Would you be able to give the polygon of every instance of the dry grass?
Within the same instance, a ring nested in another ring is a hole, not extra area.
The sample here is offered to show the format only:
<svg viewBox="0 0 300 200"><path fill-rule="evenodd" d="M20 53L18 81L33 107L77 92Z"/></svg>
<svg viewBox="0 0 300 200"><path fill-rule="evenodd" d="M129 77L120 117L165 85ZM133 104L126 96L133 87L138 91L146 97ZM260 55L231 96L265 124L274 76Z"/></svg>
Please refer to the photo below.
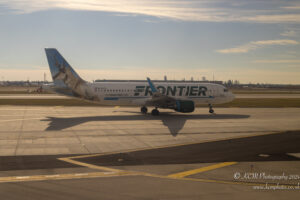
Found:
<svg viewBox="0 0 300 200"><path fill-rule="evenodd" d="M257 98L259 99L251 98L244 98L242 99L236 99L233 101L229 103L218 105L215 106L218 107L243 107L247 108L248 107L267 108L274 108L291 107L295 107L300 108L300 99L296 98L292 98L288 99L288 98L283 99L267 98Z"/></svg>
<svg viewBox="0 0 300 200"><path fill-rule="evenodd" d="M231 89L229 90L235 94L300 94L300 90L298 89L267 89L263 88L265 89Z"/></svg>
<svg viewBox="0 0 300 200"><path fill-rule="evenodd" d="M37 91L39 87L33 86L0 86L0 94L35 94L39 93ZM49 94L49 92L44 92L43 90L42 94Z"/></svg>

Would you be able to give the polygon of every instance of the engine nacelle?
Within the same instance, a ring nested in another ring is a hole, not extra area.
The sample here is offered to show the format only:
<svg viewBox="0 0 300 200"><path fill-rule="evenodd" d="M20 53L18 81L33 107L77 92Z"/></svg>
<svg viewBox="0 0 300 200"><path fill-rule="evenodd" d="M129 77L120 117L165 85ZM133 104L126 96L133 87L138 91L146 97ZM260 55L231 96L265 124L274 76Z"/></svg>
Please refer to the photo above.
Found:
<svg viewBox="0 0 300 200"><path fill-rule="evenodd" d="M189 100L176 100L175 110L174 108L174 110L178 112L188 113L189 112L193 112L195 108L194 102Z"/></svg>

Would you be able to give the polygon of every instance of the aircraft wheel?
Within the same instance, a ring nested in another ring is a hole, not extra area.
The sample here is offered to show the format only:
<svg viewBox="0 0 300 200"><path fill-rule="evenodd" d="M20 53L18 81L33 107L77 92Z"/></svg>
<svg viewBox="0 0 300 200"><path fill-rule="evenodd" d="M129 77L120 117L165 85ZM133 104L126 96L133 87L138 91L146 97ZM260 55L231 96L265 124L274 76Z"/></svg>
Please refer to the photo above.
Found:
<svg viewBox="0 0 300 200"><path fill-rule="evenodd" d="M211 104L209 104L209 113L213 114L214 112L214 111Z"/></svg>
<svg viewBox="0 0 300 200"><path fill-rule="evenodd" d="M146 114L148 110L147 107L143 106L142 108L141 106L141 112L144 114Z"/></svg>
<svg viewBox="0 0 300 200"><path fill-rule="evenodd" d="M159 114L159 110L155 109L153 109L151 113L153 116L158 116Z"/></svg>

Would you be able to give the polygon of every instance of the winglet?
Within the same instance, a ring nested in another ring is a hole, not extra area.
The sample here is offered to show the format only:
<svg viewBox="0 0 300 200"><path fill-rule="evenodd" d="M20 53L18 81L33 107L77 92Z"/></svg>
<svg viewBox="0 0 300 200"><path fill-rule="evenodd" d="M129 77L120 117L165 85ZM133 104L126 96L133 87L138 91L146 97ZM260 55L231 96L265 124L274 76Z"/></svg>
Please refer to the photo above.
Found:
<svg viewBox="0 0 300 200"><path fill-rule="evenodd" d="M147 80L152 92L153 93L157 93L158 91L148 76L147 79Z"/></svg>

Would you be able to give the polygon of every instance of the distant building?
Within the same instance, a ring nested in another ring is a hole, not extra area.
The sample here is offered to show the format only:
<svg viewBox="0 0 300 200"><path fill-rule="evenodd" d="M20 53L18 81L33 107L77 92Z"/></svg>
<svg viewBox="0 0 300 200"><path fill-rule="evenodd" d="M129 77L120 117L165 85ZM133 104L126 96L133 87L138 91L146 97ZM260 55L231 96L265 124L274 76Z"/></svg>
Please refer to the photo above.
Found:
<svg viewBox="0 0 300 200"><path fill-rule="evenodd" d="M167 81L167 76L165 75L164 77L164 81Z"/></svg>

